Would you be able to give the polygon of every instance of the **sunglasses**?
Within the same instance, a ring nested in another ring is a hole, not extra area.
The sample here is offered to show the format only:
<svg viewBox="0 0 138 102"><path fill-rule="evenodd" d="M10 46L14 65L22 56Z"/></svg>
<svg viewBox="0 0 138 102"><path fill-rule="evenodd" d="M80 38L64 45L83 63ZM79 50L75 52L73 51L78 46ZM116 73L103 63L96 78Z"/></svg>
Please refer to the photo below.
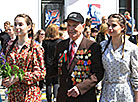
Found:
<svg viewBox="0 0 138 102"><path fill-rule="evenodd" d="M90 32L85 32L88 34L90 34Z"/></svg>
<svg viewBox="0 0 138 102"><path fill-rule="evenodd" d="M127 15L129 14L125 14L123 15Z"/></svg>
<svg viewBox="0 0 138 102"><path fill-rule="evenodd" d="M40 35L46 35L44 33L40 33Z"/></svg>

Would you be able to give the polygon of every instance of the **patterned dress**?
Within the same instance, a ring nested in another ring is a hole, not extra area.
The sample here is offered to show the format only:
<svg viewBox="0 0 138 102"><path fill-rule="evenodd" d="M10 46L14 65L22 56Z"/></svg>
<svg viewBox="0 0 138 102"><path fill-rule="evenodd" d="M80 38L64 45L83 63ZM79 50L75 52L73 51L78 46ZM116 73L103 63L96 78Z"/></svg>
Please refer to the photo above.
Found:
<svg viewBox="0 0 138 102"><path fill-rule="evenodd" d="M25 74L23 78L22 82L16 82L13 89L8 95L8 100L11 102L38 102L42 101L40 99L41 96L40 89L37 84L37 82L45 78L46 70L44 66L44 61L43 56L44 50L38 43L37 45L34 41L32 49L30 51L30 46L31 40L29 39L23 46L20 51L18 51L19 49L17 46L17 41L15 44L12 50L7 56L7 61L11 66L16 65L23 69L25 73ZM7 53L11 47L11 45L9 45L7 49ZM28 59L27 57L28 55Z"/></svg>
<svg viewBox="0 0 138 102"><path fill-rule="evenodd" d="M108 46L108 47L102 56L103 63L105 70L105 76L104 76L102 93L101 95L100 102L135 102L134 99L134 91L138 91L138 47L127 40L126 41L124 49L124 57L122 60L122 46L121 46L116 50L114 52L111 41L110 43ZM101 44L102 48L102 50L104 49L106 44L107 44L107 41L103 41Z"/></svg>

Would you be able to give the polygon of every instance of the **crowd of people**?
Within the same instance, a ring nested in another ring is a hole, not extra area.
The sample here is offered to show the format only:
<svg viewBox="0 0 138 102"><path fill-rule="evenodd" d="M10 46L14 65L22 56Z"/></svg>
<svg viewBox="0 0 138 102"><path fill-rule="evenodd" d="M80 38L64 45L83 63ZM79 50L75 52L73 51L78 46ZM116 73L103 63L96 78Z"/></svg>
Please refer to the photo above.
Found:
<svg viewBox="0 0 138 102"><path fill-rule="evenodd" d="M138 102L138 48L137 44L138 42L138 38L136 34L135 39L132 38L132 31L135 27L135 22L134 18L131 18L130 14L127 10L124 15L119 13L117 14L112 14L107 17L103 16L101 20L103 22L93 27L91 25L92 22L90 18L86 18L86 21L80 13L76 12L71 12L59 27L54 24L49 24L46 29L41 29L34 33L35 25L29 15L25 14L19 14L15 17L14 21L14 25L11 25L9 21L4 22L4 27L5 31L1 31L0 35L1 47L1 51L6 55L6 60L13 69L15 64L19 69L23 69L24 73L23 78L20 77L13 74L11 77L7 77L2 79L2 86L8 88L12 86L13 88L8 95L8 102L41 102L41 95L42 89L46 84L46 97L48 102L52 102L51 101L52 94L51 89L53 89L54 99L55 102L97 102L97 95L100 95L100 102Z"/></svg>

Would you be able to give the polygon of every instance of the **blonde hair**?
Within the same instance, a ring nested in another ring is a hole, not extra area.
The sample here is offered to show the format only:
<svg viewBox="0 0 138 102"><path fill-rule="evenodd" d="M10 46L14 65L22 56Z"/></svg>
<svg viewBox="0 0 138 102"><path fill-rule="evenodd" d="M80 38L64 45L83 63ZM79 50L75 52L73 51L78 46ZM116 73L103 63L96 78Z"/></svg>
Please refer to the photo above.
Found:
<svg viewBox="0 0 138 102"><path fill-rule="evenodd" d="M106 24L101 24L99 31L101 33L105 33L108 29L108 25L105 23Z"/></svg>
<svg viewBox="0 0 138 102"><path fill-rule="evenodd" d="M54 24L50 24L46 29L46 38L44 39L49 40L53 40L59 38L59 27L58 26Z"/></svg>

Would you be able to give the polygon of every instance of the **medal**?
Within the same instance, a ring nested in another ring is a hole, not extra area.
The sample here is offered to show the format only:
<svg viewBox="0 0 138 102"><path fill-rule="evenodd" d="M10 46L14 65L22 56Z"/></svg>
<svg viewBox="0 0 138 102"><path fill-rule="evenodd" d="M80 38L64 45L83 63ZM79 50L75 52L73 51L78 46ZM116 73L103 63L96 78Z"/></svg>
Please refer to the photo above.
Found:
<svg viewBox="0 0 138 102"><path fill-rule="evenodd" d="M79 51L78 49L77 54L80 54L80 50Z"/></svg>
<svg viewBox="0 0 138 102"><path fill-rule="evenodd" d="M78 55L75 57L78 59L81 57Z"/></svg>
<svg viewBox="0 0 138 102"><path fill-rule="evenodd" d="M82 74L83 76L85 72L82 72Z"/></svg>
<svg viewBox="0 0 138 102"><path fill-rule="evenodd" d="M91 64L91 60L88 60L87 64L88 63L89 66Z"/></svg>
<svg viewBox="0 0 138 102"><path fill-rule="evenodd" d="M88 65L86 60L85 62L84 60L84 66Z"/></svg>
<svg viewBox="0 0 138 102"><path fill-rule="evenodd" d="M74 73L75 77L77 75L77 71L75 71Z"/></svg>
<svg viewBox="0 0 138 102"><path fill-rule="evenodd" d="M79 75L82 73L78 72L78 76Z"/></svg>
<svg viewBox="0 0 138 102"><path fill-rule="evenodd" d="M90 54L89 52L88 57L91 57L91 53Z"/></svg>
<svg viewBox="0 0 138 102"><path fill-rule="evenodd" d="M85 59L88 59L88 56L86 54Z"/></svg>
<svg viewBox="0 0 138 102"><path fill-rule="evenodd" d="M84 60L81 60L81 65L85 64L84 63Z"/></svg>
<svg viewBox="0 0 138 102"><path fill-rule="evenodd" d="M74 77L75 77L74 72L72 72L71 76Z"/></svg>
<svg viewBox="0 0 138 102"><path fill-rule="evenodd" d="M83 55L84 54L83 50L80 50L80 54Z"/></svg>
<svg viewBox="0 0 138 102"><path fill-rule="evenodd" d="M80 65L80 60L78 60L77 65Z"/></svg>
<svg viewBox="0 0 138 102"><path fill-rule="evenodd" d="M76 65L74 69L75 71L79 69L78 68Z"/></svg>
<svg viewBox="0 0 138 102"><path fill-rule="evenodd" d="M79 82L79 79L77 77L76 82Z"/></svg>
<svg viewBox="0 0 138 102"><path fill-rule="evenodd" d="M86 48L84 51L85 55L87 51L87 50Z"/></svg>
<svg viewBox="0 0 138 102"><path fill-rule="evenodd" d="M79 78L79 83L82 82L81 78L80 80Z"/></svg>
<svg viewBox="0 0 138 102"><path fill-rule="evenodd" d="M77 66L78 70L80 70L82 68L79 66Z"/></svg>
<svg viewBox="0 0 138 102"><path fill-rule="evenodd" d="M76 81L75 82L74 80L73 85L76 85Z"/></svg>
<svg viewBox="0 0 138 102"><path fill-rule="evenodd" d="M87 66L86 71L89 71L89 68Z"/></svg>
<svg viewBox="0 0 138 102"><path fill-rule="evenodd" d="M70 80L75 81L75 78L74 77Z"/></svg>
<svg viewBox="0 0 138 102"><path fill-rule="evenodd" d="M80 73L80 78L82 78L82 75Z"/></svg>
<svg viewBox="0 0 138 102"><path fill-rule="evenodd" d="M91 53L91 50L89 50L88 53Z"/></svg>
<svg viewBox="0 0 138 102"><path fill-rule="evenodd" d="M80 59L83 59L83 55L82 56L81 54Z"/></svg>

